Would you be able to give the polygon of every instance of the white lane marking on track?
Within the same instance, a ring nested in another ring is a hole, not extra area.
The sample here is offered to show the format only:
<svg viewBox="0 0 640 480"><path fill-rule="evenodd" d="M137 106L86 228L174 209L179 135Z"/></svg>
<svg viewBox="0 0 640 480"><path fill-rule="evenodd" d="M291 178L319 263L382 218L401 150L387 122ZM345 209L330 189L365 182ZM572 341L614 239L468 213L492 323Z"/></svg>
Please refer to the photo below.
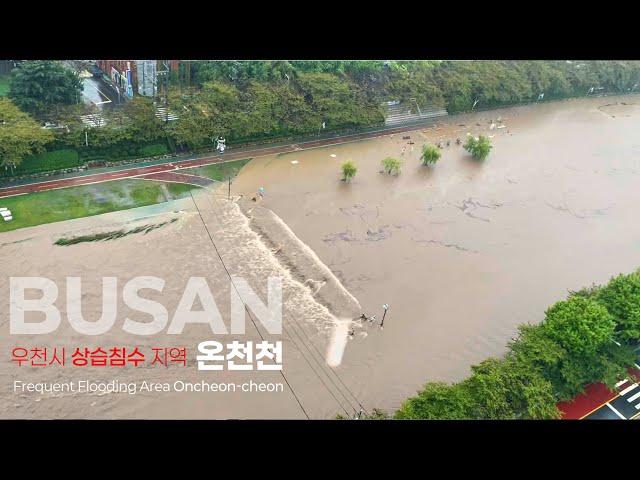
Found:
<svg viewBox="0 0 640 480"><path fill-rule="evenodd" d="M617 410L611 405L608 403L605 404L621 419L626 420L626 417L625 417Z"/></svg>
<svg viewBox="0 0 640 480"><path fill-rule="evenodd" d="M640 398L640 392L637 393L631 397L626 400L630 403L634 401L639 398Z"/></svg>
<svg viewBox="0 0 640 480"><path fill-rule="evenodd" d="M628 382L628 379L625 379L615 384L616 389L617 388L621 386L622 385L623 385Z"/></svg>
<svg viewBox="0 0 640 480"><path fill-rule="evenodd" d="M620 392L620 396L624 396L625 395L633 390L638 387L638 384L636 383L632 385Z"/></svg>

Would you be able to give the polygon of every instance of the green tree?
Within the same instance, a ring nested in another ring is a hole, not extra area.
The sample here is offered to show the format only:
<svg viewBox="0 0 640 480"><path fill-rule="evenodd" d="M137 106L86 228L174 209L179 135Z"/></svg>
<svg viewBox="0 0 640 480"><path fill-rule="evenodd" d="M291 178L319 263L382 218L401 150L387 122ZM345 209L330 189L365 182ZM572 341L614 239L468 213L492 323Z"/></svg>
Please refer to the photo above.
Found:
<svg viewBox="0 0 640 480"><path fill-rule="evenodd" d="M341 169L343 177L343 181L349 181L356 175L357 171L357 167L352 161L348 161L344 163L343 163L341 167Z"/></svg>
<svg viewBox="0 0 640 480"><path fill-rule="evenodd" d="M492 147L490 140L488 137L481 135L476 138L472 136L469 136L467 141L464 146L465 150L466 150L476 159L482 161L486 159L489 154Z"/></svg>
<svg viewBox="0 0 640 480"><path fill-rule="evenodd" d="M573 354L581 355L594 353L606 342L612 341L616 325L614 319L604 306L593 300L578 296L573 296L567 300L558 302L546 311L545 318L543 325L549 336Z"/></svg>
<svg viewBox="0 0 640 480"><path fill-rule="evenodd" d="M558 413L551 383L547 380L536 370L521 362L516 361L513 356L509 355L504 359L489 359L472 368L473 375L465 381L473 401L472 413L473 418L490 419L516 419L520 418L535 419L558 418Z"/></svg>
<svg viewBox="0 0 640 480"><path fill-rule="evenodd" d="M12 71L12 78L9 96L20 109L39 116L46 116L59 105L70 105L80 103L83 84L77 73L64 67L58 61L24 61Z"/></svg>
<svg viewBox="0 0 640 480"><path fill-rule="evenodd" d="M153 102L150 98L140 97L135 97L125 104L123 109L126 117L126 125L129 131L129 135L133 141L147 143L158 139L164 137L164 121L156 116L156 111Z"/></svg>
<svg viewBox="0 0 640 480"><path fill-rule="evenodd" d="M429 144L424 144L421 157L423 165L430 165L435 164L439 160L441 156L441 152L436 146Z"/></svg>
<svg viewBox="0 0 640 480"><path fill-rule="evenodd" d="M616 324L616 330L621 340L633 342L637 343L640 339L640 270L633 273L626 275L621 274L613 278L604 286L598 291L595 298L606 307L608 311L612 314Z"/></svg>
<svg viewBox="0 0 640 480"><path fill-rule="evenodd" d="M398 175L401 171L402 162L398 159L392 157L388 157L383 159L381 163L384 171L388 174Z"/></svg>
<svg viewBox="0 0 640 480"><path fill-rule="evenodd" d="M466 387L459 384L449 385L439 382L430 382L425 385L423 389L415 396L408 399L394 415L394 419L438 419L461 420L471 418L472 400Z"/></svg>
<svg viewBox="0 0 640 480"><path fill-rule="evenodd" d="M0 164L6 168L13 168L19 164L25 156L40 152L47 143L53 140L53 135L50 130L44 129L39 125L27 114L23 112L7 98L0 98Z"/></svg>

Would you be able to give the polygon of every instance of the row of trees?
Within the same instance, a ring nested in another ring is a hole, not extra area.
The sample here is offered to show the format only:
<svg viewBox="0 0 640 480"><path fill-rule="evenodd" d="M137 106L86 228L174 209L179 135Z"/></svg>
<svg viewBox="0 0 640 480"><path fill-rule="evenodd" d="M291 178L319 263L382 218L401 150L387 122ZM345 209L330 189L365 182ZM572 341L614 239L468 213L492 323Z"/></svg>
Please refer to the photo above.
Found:
<svg viewBox="0 0 640 480"><path fill-rule="evenodd" d="M189 69L189 86L178 83L171 86L168 97L170 110L178 114L178 120L166 123L156 117L153 100L141 97L127 103L125 108L103 111L108 126L88 129L79 121L79 115L88 111L81 101L82 84L77 74L55 61L24 61L13 71L9 97L14 104L40 122L64 123L70 131L60 130L47 149L85 146L103 148L131 143L162 142L187 149L200 149L213 146L214 139L222 134L230 144L261 139L312 134L330 130L356 129L384 124L384 101L399 100L414 108L427 105L447 108L450 113L536 100L566 97L586 94L595 86L610 92L626 92L640 90L640 61L595 61L577 62L555 61L281 61L192 61L181 66ZM11 155L12 162L19 161L21 155Z"/></svg>
<svg viewBox="0 0 640 480"><path fill-rule="evenodd" d="M614 277L605 285L572 292L566 300L558 302L546 311L544 320L540 325L520 325L518 337L509 344L507 354L501 359L491 358L472 368L472 376L453 385L438 382L427 383L418 395L407 400L395 414L396 419L551 419L558 418L557 402L570 399L582 392L587 384L600 381L611 387L625 375L635 358L634 347L640 340L640 270L630 274Z"/></svg>
<svg viewBox="0 0 640 480"><path fill-rule="evenodd" d="M196 86L201 86L211 81L231 83L242 89L254 81L295 85L300 75L311 73L322 73L332 75L355 88L361 89L377 103L388 100L415 100L419 103L444 106L452 113L470 110L477 99L480 107L491 107L503 104L536 100L544 92L544 98L558 98L584 95L593 87L600 87L609 92L625 92L640 88L640 62L631 61L376 61L257 61L191 62Z"/></svg>
<svg viewBox="0 0 640 480"><path fill-rule="evenodd" d="M469 136L464 148L476 159L481 161L486 159L493 147L492 146L489 138L481 135L478 137ZM431 144L424 144L420 158L424 166L434 165L441 157L441 152L439 148ZM401 172L402 164L402 160L392 157L387 157L381 161L382 171L390 175L397 175ZM346 182L350 181L357 174L357 165L352 161L347 161L341 165L342 180Z"/></svg>

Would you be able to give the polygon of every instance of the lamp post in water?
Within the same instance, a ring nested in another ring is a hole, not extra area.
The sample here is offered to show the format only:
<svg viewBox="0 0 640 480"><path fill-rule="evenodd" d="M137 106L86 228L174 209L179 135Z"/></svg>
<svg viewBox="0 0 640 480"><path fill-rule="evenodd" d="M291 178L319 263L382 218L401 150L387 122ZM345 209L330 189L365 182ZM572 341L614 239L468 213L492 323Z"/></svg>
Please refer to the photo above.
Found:
<svg viewBox="0 0 640 480"><path fill-rule="evenodd" d="M383 327L386 314L389 308L389 306L388 304L384 304L382 307L384 311L380 326Z"/></svg>

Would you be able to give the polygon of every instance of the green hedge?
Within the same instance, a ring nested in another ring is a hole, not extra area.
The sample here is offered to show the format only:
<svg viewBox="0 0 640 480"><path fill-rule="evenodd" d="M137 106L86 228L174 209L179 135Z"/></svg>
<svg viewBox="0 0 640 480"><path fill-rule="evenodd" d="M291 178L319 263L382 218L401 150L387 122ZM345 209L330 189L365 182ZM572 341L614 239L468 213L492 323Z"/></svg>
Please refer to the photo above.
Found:
<svg viewBox="0 0 640 480"><path fill-rule="evenodd" d="M14 175L23 175L76 167L82 163L76 150L70 149L62 149L29 156L24 158L23 160L14 171ZM6 177L11 175L9 170L0 172L0 176Z"/></svg>
<svg viewBox="0 0 640 480"><path fill-rule="evenodd" d="M149 157L165 155L169 153L168 147L164 144L152 144L144 146L140 149L140 153L142 157Z"/></svg>
<svg viewBox="0 0 640 480"><path fill-rule="evenodd" d="M80 159L84 162L95 161L116 161L164 155L170 152L166 144L162 143L146 144L124 143L126 144L117 144L106 147L101 147L97 148L93 147L80 147L79 150Z"/></svg>

